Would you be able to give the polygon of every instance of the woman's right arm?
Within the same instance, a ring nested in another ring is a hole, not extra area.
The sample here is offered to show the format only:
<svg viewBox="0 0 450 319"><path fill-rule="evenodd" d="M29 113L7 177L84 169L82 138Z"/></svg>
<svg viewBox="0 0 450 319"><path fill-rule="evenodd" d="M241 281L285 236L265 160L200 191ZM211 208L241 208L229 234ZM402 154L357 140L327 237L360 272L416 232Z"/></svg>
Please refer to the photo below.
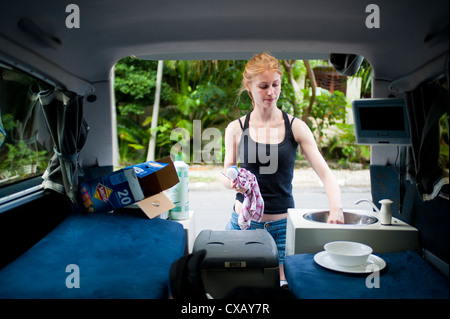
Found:
<svg viewBox="0 0 450 319"><path fill-rule="evenodd" d="M224 165L224 169L223 173L226 175L228 168L233 165L237 165L238 151L238 142L242 133L238 120L233 120L227 127L225 131L225 150ZM235 183L224 176L222 176L222 181L224 186L229 189L233 189L235 187Z"/></svg>

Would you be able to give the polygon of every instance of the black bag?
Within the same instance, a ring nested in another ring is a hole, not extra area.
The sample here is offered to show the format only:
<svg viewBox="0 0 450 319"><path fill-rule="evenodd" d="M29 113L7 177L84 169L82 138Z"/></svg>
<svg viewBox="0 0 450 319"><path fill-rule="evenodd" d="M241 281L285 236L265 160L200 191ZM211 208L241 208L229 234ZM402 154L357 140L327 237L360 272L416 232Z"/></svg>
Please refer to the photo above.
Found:
<svg viewBox="0 0 450 319"><path fill-rule="evenodd" d="M204 259L206 255L206 250L200 250L182 257L173 263L170 270L170 281L171 291L173 299L182 301L195 300L204 300L208 299L206 293L202 278L201 270Z"/></svg>

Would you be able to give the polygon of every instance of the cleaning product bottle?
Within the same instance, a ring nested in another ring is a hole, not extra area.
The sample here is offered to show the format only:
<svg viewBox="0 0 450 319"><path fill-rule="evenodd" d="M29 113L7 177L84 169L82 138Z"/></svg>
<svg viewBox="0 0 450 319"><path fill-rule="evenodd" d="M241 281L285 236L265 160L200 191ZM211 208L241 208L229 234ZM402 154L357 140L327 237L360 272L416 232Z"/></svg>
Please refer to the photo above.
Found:
<svg viewBox="0 0 450 319"><path fill-rule="evenodd" d="M238 175L239 175L239 168L238 170L237 166L230 166L227 170L226 176L231 180L234 181L236 180Z"/></svg>
<svg viewBox="0 0 450 319"><path fill-rule="evenodd" d="M170 198L175 207L170 210L170 219L177 220L189 219L189 190L188 183L189 185L188 171L189 167L186 163L182 161L182 155L176 155L175 157L174 166L177 172L179 179L179 183L178 183L170 189Z"/></svg>

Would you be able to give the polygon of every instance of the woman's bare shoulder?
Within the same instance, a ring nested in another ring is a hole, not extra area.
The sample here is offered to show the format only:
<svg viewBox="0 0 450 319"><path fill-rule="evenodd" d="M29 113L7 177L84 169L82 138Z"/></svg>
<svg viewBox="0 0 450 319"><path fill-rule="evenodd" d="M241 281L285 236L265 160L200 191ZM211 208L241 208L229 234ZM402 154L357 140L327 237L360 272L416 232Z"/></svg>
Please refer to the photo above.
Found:
<svg viewBox="0 0 450 319"><path fill-rule="evenodd" d="M227 130L229 130L232 132L237 133L242 131L241 124L241 122L243 126L243 124L245 119L245 116L242 117L234 120L229 123L227 127Z"/></svg>
<svg viewBox="0 0 450 319"><path fill-rule="evenodd" d="M312 133L310 129L306 123L302 120L299 118L291 116L288 115L291 123L291 128L294 135L294 137L298 143L300 143L305 140L305 138L311 139L310 138L312 137Z"/></svg>

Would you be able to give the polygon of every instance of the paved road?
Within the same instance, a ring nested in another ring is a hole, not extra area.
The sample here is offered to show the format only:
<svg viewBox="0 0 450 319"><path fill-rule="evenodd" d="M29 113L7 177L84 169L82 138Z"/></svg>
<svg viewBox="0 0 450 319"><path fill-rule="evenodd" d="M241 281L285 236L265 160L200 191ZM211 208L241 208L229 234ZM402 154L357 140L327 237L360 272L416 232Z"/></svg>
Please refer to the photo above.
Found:
<svg viewBox="0 0 450 319"><path fill-rule="evenodd" d="M219 188L216 187L212 189L190 189L190 209L194 210L195 222L195 226L196 236L202 229L223 230L230 218L232 206L234 202L234 192L223 187ZM293 193L295 202L297 208L328 209L328 201L323 187L302 187L300 188L294 188ZM363 209L370 209L370 206L363 206L367 204L361 204L355 207L354 202L359 199L364 198L371 199L370 187L341 187L342 199L344 209L350 209L354 208Z"/></svg>

